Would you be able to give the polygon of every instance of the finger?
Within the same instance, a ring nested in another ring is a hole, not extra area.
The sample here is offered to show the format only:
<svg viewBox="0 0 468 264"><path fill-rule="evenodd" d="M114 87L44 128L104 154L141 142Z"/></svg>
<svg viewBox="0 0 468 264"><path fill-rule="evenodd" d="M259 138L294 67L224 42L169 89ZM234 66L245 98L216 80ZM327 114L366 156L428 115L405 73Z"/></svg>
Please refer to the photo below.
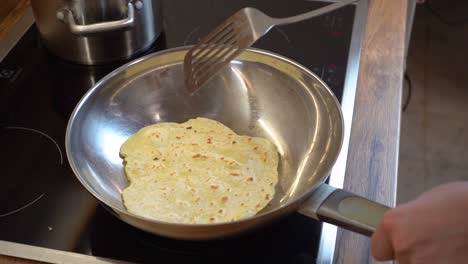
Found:
<svg viewBox="0 0 468 264"><path fill-rule="evenodd" d="M371 241L371 251L373 256L376 260L383 261L390 260L394 259L394 253L393 246L391 242L391 238L387 228L383 220L379 225L376 231L372 236Z"/></svg>

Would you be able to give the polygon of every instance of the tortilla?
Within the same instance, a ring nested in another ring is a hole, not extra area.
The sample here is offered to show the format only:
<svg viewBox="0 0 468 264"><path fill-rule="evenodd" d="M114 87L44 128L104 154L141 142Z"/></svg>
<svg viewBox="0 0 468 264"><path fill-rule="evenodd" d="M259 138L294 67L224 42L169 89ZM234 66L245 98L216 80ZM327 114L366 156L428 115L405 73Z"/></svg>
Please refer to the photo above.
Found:
<svg viewBox="0 0 468 264"><path fill-rule="evenodd" d="M255 215L269 203L273 197L278 179L278 153L275 145L265 138L238 135L230 129L219 122L205 118L196 118L181 124L173 123L161 123L148 126L143 128L129 138L121 147L120 153L124 160L124 169L130 185L122 192L123 203L129 212L149 218L173 223L194 224L219 223L237 220Z"/></svg>

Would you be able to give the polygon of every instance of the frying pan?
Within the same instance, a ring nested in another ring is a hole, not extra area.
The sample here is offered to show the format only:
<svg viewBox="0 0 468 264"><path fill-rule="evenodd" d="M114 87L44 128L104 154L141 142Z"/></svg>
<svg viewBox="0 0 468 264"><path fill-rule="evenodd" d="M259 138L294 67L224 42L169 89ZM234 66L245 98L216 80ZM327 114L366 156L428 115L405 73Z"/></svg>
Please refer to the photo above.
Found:
<svg viewBox="0 0 468 264"><path fill-rule="evenodd" d="M287 58L263 50L249 49L232 62L195 95L189 95L183 80L183 58L190 47L182 47L151 54L126 64L107 75L86 93L74 109L68 124L66 134L66 152L73 171L84 187L118 218L131 225L151 233L173 238L194 240L220 238L234 235L277 220L293 212L298 211L319 220L328 222L370 236L380 221L387 207L345 191L331 187L325 183L340 152L343 139L343 118L338 101L326 84L306 68ZM269 206L254 216L233 222L212 224L177 224L153 220L127 212L122 202L121 191L128 186L119 151L125 140L144 126L160 122L183 122L196 117L207 117L221 122L239 134L266 137L276 145L280 156L279 177L275 195Z"/></svg>

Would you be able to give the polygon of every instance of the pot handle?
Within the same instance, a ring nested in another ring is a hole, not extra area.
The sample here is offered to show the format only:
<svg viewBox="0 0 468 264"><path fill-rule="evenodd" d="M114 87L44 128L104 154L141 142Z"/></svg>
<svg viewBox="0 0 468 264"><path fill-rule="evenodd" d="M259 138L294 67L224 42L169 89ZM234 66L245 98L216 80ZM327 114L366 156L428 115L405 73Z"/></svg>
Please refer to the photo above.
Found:
<svg viewBox="0 0 468 264"><path fill-rule="evenodd" d="M309 199L304 203L299 210L300 213L313 218L317 220L327 222L344 228L370 237L374 232L382 219L385 212L390 209L389 207L354 194L331 186L327 184L321 184L313 193Z"/></svg>
<svg viewBox="0 0 468 264"><path fill-rule="evenodd" d="M131 27L135 24L135 13L134 9L133 4L129 2L127 6L128 14L126 18L119 20L115 21L103 22L86 25L80 25L76 23L74 16L71 10L67 9L61 10L56 14L57 19L69 25L69 29L71 33L80 36L103 32L125 29Z"/></svg>

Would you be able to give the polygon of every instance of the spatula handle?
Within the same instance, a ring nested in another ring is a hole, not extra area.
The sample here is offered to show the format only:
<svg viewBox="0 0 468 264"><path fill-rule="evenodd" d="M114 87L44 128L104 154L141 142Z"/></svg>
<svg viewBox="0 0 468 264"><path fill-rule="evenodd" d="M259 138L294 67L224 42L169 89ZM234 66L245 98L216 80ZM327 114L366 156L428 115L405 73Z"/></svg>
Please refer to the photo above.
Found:
<svg viewBox="0 0 468 264"><path fill-rule="evenodd" d="M274 19L275 26L276 25L284 25L294 23L305 20L322 15L323 14L333 11L342 7L359 1L360 0L342 0L340 1L326 6L306 13L290 17L284 18L278 18Z"/></svg>

